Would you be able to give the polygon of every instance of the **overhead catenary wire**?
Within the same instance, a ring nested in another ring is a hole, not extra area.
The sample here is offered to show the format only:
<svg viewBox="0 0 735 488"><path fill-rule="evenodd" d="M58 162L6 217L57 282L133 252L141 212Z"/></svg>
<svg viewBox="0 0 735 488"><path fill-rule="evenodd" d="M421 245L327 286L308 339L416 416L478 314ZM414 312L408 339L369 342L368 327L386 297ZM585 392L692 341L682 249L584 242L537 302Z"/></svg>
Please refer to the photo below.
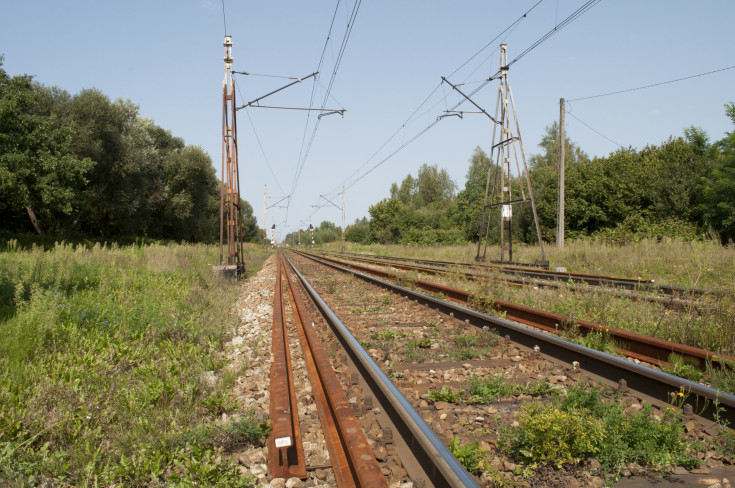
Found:
<svg viewBox="0 0 735 488"><path fill-rule="evenodd" d="M600 136L622 149L623 146L589 125L578 117L574 115L571 111L565 111L565 113L569 115L575 119L583 125Z"/></svg>
<svg viewBox="0 0 735 488"><path fill-rule="evenodd" d="M326 194L333 194L337 189L346 184L376 157L414 118L421 109L441 87L443 83L439 82L410 115L382 145L375 150L367 160L352 173L341 183ZM515 28L537 7L545 0L538 0L538 1L489 41L454 70L449 76L453 76L504 35L512 33ZM464 79L471 77L487 59L487 58ZM446 96L432 106L429 110L446 100ZM480 80L472 83L483 83L483 86L487 84L487 80ZM421 131L419 136L426 132L428 128ZM434 121L429 128L433 127L437 123ZM406 146L405 141L399 150ZM413 141L418 137L413 137L409 142Z"/></svg>
<svg viewBox="0 0 735 488"><path fill-rule="evenodd" d="M317 72L321 72L322 66L329 43L331 39L336 17L338 13L340 4L340 0L337 1L326 39L320 55L320 58L317 67ZM306 142L306 139L311 119L311 111L308 111L298 159L297 162L297 166L292 187L294 190L300 163L303 155ZM313 108L317 84L319 77L315 77L310 96L309 107ZM286 209L286 220L287 222L290 206L290 199ZM288 194L293 195L293 190Z"/></svg>
<svg viewBox="0 0 735 488"><path fill-rule="evenodd" d="M357 15L361 5L362 0L357 0L354 5L340 47L332 72L329 83L320 108L323 110L327 103L337 75L340 66L346 50L346 47L354 27ZM309 141L297 166L292 185L289 194L293 195L306 163L318 129L321 119L317 118Z"/></svg>
<svg viewBox="0 0 735 488"><path fill-rule="evenodd" d="M285 193L276 175L271 166L269 159L266 154L253 121L251 117L248 109L246 107L245 111L254 134L260 149L269 171L274 179L275 183L281 191L281 192ZM241 98L243 98L242 94L240 90L239 84L234 84Z"/></svg>
<svg viewBox="0 0 735 488"><path fill-rule="evenodd" d="M518 56L508 63L508 68L527 55L555 34L578 18L602 1L600 0L588 0L556 26L545 34L523 51ZM399 152L416 140L437 124L441 119L435 119L424 128L395 150L388 154L386 157L348 184L346 183L352 176L345 180L345 189L349 189L386 162ZM482 89L489 83L498 77L500 70L492 76L488 78L474 90L469 95L470 98ZM451 111L455 110L467 100L463 98L452 107ZM363 168L374 156L372 156L359 168ZM382 148L390 142L390 139L380 147ZM430 96L439 88L437 86ZM373 154L378 154L379 150Z"/></svg>
<svg viewBox="0 0 735 488"><path fill-rule="evenodd" d="M624 89L595 95L576 98L568 100L570 102L579 101L603 97L636 91L659 86L674 83L708 75L717 73L735 68L735 65L726 67L702 73L697 74L675 79L646 85L633 88Z"/></svg>
<svg viewBox="0 0 735 488"><path fill-rule="evenodd" d="M222 9L223 19L224 31L225 37L227 34L227 29L226 20L225 7L224 0L222 0Z"/></svg>

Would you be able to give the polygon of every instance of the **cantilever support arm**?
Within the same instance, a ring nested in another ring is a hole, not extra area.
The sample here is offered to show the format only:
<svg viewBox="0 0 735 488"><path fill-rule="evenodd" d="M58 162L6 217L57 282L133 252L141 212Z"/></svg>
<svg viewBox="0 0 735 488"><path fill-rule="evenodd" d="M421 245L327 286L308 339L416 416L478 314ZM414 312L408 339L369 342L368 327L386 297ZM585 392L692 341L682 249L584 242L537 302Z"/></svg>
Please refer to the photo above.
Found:
<svg viewBox="0 0 735 488"><path fill-rule="evenodd" d="M443 76L441 78L443 82L445 82L449 85L467 100L471 103L495 123L498 124L500 123L497 120L491 116L481 107L470 98L466 95L455 85L450 82Z"/></svg>
<svg viewBox="0 0 735 488"><path fill-rule="evenodd" d="M323 195L320 195L321 199L322 198L329 203L334 206L338 209L342 210L342 207L338 206L332 202Z"/></svg>
<svg viewBox="0 0 735 488"><path fill-rule="evenodd" d="M265 98L281 91L296 84L301 83L302 81L315 76L319 73L315 72L303 78L301 78L278 89L273 91L250 102L237 108L237 110L243 109L248 107L256 103Z"/></svg>

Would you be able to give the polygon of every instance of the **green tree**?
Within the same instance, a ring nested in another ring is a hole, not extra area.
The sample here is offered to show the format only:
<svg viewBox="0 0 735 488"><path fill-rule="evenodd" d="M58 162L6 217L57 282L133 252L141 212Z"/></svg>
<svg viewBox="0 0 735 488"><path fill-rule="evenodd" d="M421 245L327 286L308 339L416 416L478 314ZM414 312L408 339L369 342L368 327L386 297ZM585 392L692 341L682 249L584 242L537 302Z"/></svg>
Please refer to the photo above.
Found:
<svg viewBox="0 0 735 488"><path fill-rule="evenodd" d="M80 207L83 201L82 190L94 165L90 159L76 157L71 150L71 133L55 115L50 114L38 87L33 84L31 76L25 75L10 77L2 67L2 58L0 58L0 209L5 214L15 214L17 220L18 212L26 212L37 233L43 233L43 227L52 227L54 231L60 231L69 217Z"/></svg>
<svg viewBox="0 0 735 488"><path fill-rule="evenodd" d="M370 227L370 232L377 242L384 243L391 243L398 242L400 235L400 227L397 218L400 210L403 205L397 198L384 199L369 207L369 212L371 216Z"/></svg>
<svg viewBox="0 0 735 488"><path fill-rule="evenodd" d="M703 178L702 184L703 190L703 203L701 207L704 218L719 234L723 243L732 242L735 238L735 132L727 132L725 137L716 143L717 158L710 176ZM727 115L735 125L735 106L732 102L725 105Z"/></svg>
<svg viewBox="0 0 735 488"><path fill-rule="evenodd" d="M462 228L465 238L469 240L477 240L480 235L480 224L487 180L491 162L487 154L478 146L474 150L469 162L464 189L459 192L456 199L457 204L454 216L456 223ZM497 169L494 165L490 174L490 182L491 188L497 173Z"/></svg>
<svg viewBox="0 0 735 488"><path fill-rule="evenodd" d="M558 122L554 122L545 128L545 133L538 145L542 151L529 157L531 183L532 182L542 236L548 240L555 236L558 204L558 181L560 157L559 134ZM589 162L589 158L582 150L565 135L565 167L566 187L570 186L570 173L577 164ZM518 230L523 230L526 235L536 236L535 231L531 232L529 228L534 226L531 212L524 209L523 216L523 225L518 226Z"/></svg>
<svg viewBox="0 0 735 488"><path fill-rule="evenodd" d="M347 226L345 236L346 241L367 244L371 244L372 238L370 231L370 224L367 218L363 217L362 219L356 219L354 224Z"/></svg>

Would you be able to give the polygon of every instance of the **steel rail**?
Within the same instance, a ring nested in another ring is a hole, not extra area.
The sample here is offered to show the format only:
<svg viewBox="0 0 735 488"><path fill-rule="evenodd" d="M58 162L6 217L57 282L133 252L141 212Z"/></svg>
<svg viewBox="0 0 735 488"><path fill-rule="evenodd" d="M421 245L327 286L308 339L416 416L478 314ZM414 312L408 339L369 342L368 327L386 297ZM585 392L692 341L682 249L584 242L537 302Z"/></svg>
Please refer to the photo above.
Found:
<svg viewBox="0 0 735 488"><path fill-rule="evenodd" d="M571 365L576 361L583 370L614 383L623 384L634 390L657 400L663 404L672 402L672 395L676 396L680 392L684 393L683 402L691 406L693 412L701 417L725 422L729 425L735 425L735 396L727 393L608 354L594 350L524 326L427 295L324 260L305 255L309 259L335 269L352 274L363 280L380 286L392 292L401 294L477 327L489 327L496 330L500 335L509 336L511 340L523 346L534 349L538 346L543 354Z"/></svg>
<svg viewBox="0 0 735 488"><path fill-rule="evenodd" d="M270 417L272 429L268 439L268 464L271 478L294 478L307 479L304 453L300 430L296 397L284 313L282 282L283 265L278 263L273 306L272 348L273 360L271 365L270 398Z"/></svg>
<svg viewBox="0 0 735 488"><path fill-rule="evenodd" d="M438 488L453 487L478 487L477 481L462 466L388 377L360 345L357 340L318 294L290 260L285 258L312 300L325 318L355 365L360 371L367 384L406 442L427 476L426 483Z"/></svg>
<svg viewBox="0 0 735 488"><path fill-rule="evenodd" d="M319 413L332 463L336 481L339 487L380 488L387 488L388 484L382 472L344 392L343 388L330 363L326 350L317 336L307 311L294 289L290 276L285 272L293 302L295 315L300 337L307 361L313 393L319 409Z"/></svg>
<svg viewBox="0 0 735 488"><path fill-rule="evenodd" d="M594 286L607 286L632 290L656 292L666 295L678 295L684 297L698 297L710 294L720 293L698 288L691 288L657 284L651 279L619 277L614 276L539 269L534 269L532 264L521 266L504 264L499 262L489 265L483 264L395 257L391 256L362 255L355 253L343 253L363 262L379 261L390 262L394 261L419 263L437 266L449 267L453 266L474 269L496 270L505 274L511 274L516 276L543 280L579 283ZM419 270L429 271L433 268L420 268Z"/></svg>
<svg viewBox="0 0 735 488"><path fill-rule="evenodd" d="M506 317L521 323L553 333L560 333L570 326L576 327L580 334L585 335L594 332L609 335L617 345L618 350L628 356L659 366L670 366L669 357L673 353L683 356L687 363L704 371L709 367L735 369L735 358L691 346L676 343L616 328L609 327L586 320L576 319L551 312L503 300L479 297L465 291L439 284L417 279L412 281L419 287L433 293L440 293L457 302L469 304L475 301L500 313L505 313ZM405 278L390 272L354 264L323 256L322 259L341 265L348 266L389 279L398 280ZM312 257L306 253L301 254Z"/></svg>

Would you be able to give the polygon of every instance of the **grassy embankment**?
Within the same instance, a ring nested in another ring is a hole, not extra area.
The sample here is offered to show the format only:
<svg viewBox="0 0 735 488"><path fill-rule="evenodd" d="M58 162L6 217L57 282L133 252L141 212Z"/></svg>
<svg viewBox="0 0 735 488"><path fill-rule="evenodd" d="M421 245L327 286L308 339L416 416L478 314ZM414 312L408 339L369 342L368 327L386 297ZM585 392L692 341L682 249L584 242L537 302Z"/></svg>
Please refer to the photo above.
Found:
<svg viewBox="0 0 735 488"><path fill-rule="evenodd" d="M166 483L172 486L247 486L250 482L229 461L228 452L260 438L261 432L251 412L242 412L227 392L234 382L234 373L226 373L223 347L238 319L229 311L238 294L238 285L214 277L210 267L218 261L218 247L201 245L74 246L61 243L45 251L39 247L22 250L16 241L9 241L0 252L0 480L15 486L30 486L48 481L55 485L82 486L102 485L147 486ZM247 270L256 270L267 255L251 250ZM225 411L231 415L228 424L218 420Z"/></svg>

